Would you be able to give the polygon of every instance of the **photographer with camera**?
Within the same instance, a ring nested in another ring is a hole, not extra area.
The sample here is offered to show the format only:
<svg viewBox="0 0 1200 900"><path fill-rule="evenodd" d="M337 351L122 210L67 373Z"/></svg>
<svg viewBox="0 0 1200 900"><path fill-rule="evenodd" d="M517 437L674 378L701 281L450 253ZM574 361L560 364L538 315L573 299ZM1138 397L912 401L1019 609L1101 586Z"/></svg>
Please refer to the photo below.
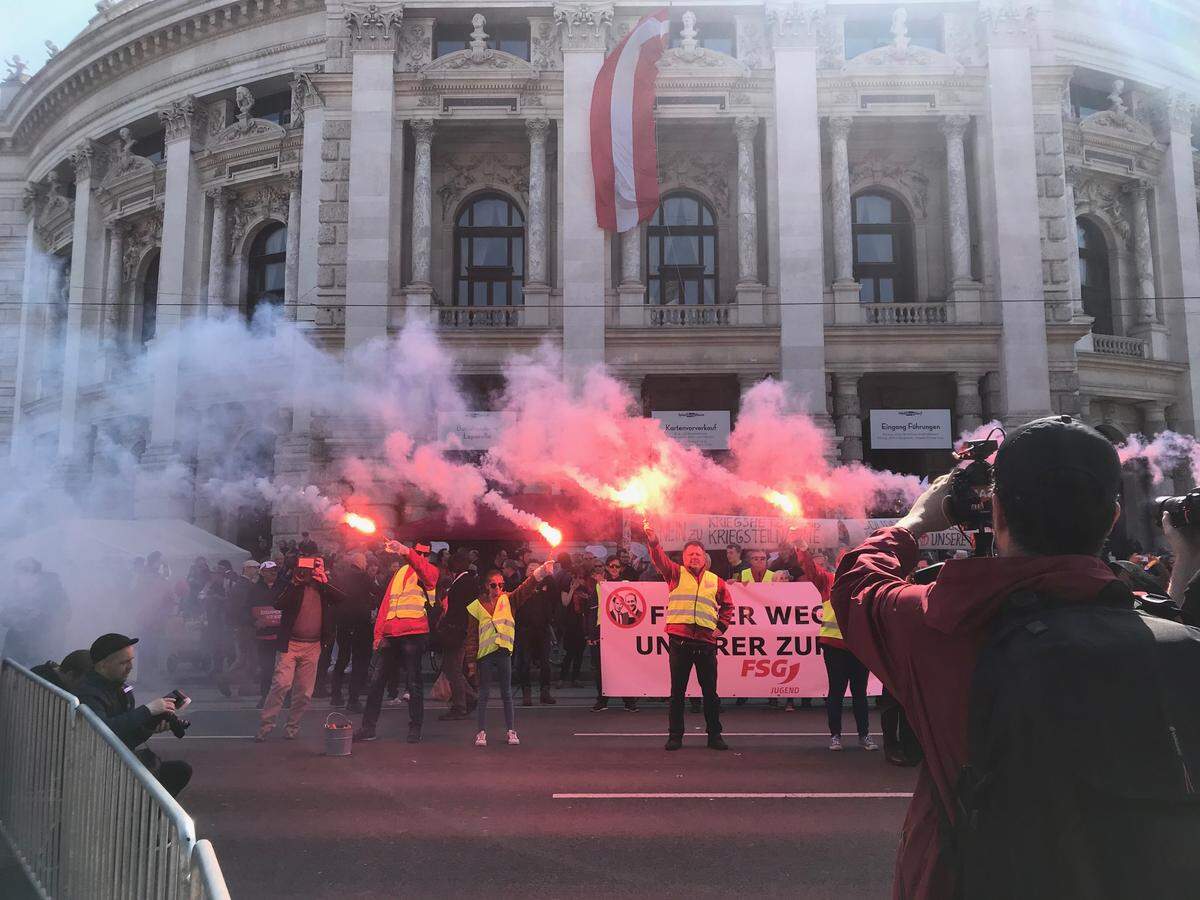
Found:
<svg viewBox="0 0 1200 900"><path fill-rule="evenodd" d="M893 891L895 897L951 898L1187 896L1200 881L1194 848L1200 832L1191 772L1200 776L1200 717L1191 694L1200 675L1200 631L1135 611L1133 595L1099 557L1119 513L1120 464L1114 447L1092 428L1063 415L1030 422L1009 434L987 467L987 452L959 456L971 465L936 480L897 524L876 532L840 562L831 600L846 643L904 707L926 756L902 832ZM996 556L949 561L931 584L912 584L920 536L967 521L986 508L992 528L977 535L977 547L994 541ZM975 488L964 504L964 483Z"/></svg>
<svg viewBox="0 0 1200 900"><path fill-rule="evenodd" d="M164 761L148 749L138 747L156 733L170 730L178 737L182 737L189 724L178 717L177 712L187 700L177 692L142 705L135 705L131 686L125 683L132 670L135 656L133 647L139 640L115 633L101 635L92 645L89 652L93 665L92 670L85 675L76 692L78 699L98 716L120 741L128 747L173 797L177 797L190 781L193 769L187 762L175 760Z"/></svg>
<svg viewBox="0 0 1200 900"><path fill-rule="evenodd" d="M1200 627L1200 488L1183 496L1159 498L1157 504L1164 534L1174 556L1174 565L1171 571L1168 594L1182 612L1181 620L1186 624Z"/></svg>
<svg viewBox="0 0 1200 900"><path fill-rule="evenodd" d="M281 612L276 641L276 654L271 686L262 710L255 742L263 742L273 729L287 693L292 690L292 700L285 736L290 741L297 737L301 720L313 693L322 644L332 639L335 623L331 606L346 599L342 592L328 583L323 560L318 557L299 557L286 582L282 582L274 596L273 607Z"/></svg>

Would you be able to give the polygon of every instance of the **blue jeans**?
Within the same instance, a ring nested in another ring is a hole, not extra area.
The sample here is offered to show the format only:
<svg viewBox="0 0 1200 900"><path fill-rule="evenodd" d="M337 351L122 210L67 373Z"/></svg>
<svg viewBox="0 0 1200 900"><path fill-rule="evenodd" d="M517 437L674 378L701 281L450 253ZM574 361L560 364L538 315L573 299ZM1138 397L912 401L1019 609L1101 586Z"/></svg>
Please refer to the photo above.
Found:
<svg viewBox="0 0 1200 900"><path fill-rule="evenodd" d="M477 715L478 731L486 731L486 714L492 679L497 680L503 705L507 730L515 730L515 713L513 701L511 677L512 671L512 660L510 650L498 649L477 661L479 684Z"/></svg>

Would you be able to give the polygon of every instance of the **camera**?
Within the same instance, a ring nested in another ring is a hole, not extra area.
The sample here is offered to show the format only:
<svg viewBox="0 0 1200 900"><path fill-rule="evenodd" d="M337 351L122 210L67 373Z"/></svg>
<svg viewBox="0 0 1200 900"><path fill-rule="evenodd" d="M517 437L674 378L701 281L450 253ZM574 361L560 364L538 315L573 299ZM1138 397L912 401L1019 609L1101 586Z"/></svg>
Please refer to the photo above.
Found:
<svg viewBox="0 0 1200 900"><path fill-rule="evenodd" d="M173 735L178 739L182 739L185 735L191 724L190 720L182 718L175 713L165 713L163 717ZM190 698L177 689L163 696L175 701L177 711L182 709L190 702Z"/></svg>
<svg viewBox="0 0 1200 900"><path fill-rule="evenodd" d="M1157 511L1157 521L1161 522L1164 512L1171 524L1178 528L1196 525L1200 524L1200 489L1195 489L1181 496L1170 496L1154 498L1155 507Z"/></svg>
<svg viewBox="0 0 1200 900"><path fill-rule="evenodd" d="M969 531L981 531L991 526L992 517L992 466L987 460L998 450L999 441L988 439L967 442L953 454L956 461L968 463L952 472L946 504L946 514L951 521Z"/></svg>

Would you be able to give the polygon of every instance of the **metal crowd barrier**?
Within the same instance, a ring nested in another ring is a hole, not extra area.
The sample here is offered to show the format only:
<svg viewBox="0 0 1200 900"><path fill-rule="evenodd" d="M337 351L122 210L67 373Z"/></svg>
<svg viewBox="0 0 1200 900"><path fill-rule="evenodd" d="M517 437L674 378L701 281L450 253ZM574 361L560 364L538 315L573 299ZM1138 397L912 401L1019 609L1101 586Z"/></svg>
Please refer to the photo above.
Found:
<svg viewBox="0 0 1200 900"><path fill-rule="evenodd" d="M192 819L88 707L13 661L4 658L0 668L0 831L41 897L96 900L133 898L151 900L228 900L229 895L210 842L196 840Z"/></svg>

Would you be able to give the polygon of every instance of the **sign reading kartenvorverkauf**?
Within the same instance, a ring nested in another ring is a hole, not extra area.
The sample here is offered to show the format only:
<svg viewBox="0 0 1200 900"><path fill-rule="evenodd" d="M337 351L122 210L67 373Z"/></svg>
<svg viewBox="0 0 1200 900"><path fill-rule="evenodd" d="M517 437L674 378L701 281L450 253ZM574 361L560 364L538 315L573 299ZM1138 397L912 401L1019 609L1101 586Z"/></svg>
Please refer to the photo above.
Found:
<svg viewBox="0 0 1200 900"><path fill-rule="evenodd" d="M705 411L686 410L688 411L652 411L651 415L661 423L665 432L671 437L683 443L689 444L703 450L727 450L730 432L730 414L728 410Z"/></svg>
<svg viewBox="0 0 1200 900"><path fill-rule="evenodd" d="M736 611L734 621L726 633L718 638L718 691L722 697L821 697L828 692L827 675L817 640L822 614L821 596L813 584L806 582L774 584L727 583ZM663 583L613 583L600 584L600 649L605 693L612 696L637 697L662 697L670 694L668 639L665 629L667 586ZM700 696L694 672L687 689L690 696ZM879 694L879 682L872 676L868 691Z"/></svg>
<svg viewBox="0 0 1200 900"><path fill-rule="evenodd" d="M901 450L952 449L951 414L949 409L923 409L889 410L872 409L870 413L871 448L875 450L897 449Z"/></svg>
<svg viewBox="0 0 1200 900"><path fill-rule="evenodd" d="M444 441L453 436L457 438L459 449L471 451L487 450L494 446L504 428L512 424L515 418L512 413L492 412L466 412L456 414L438 413L438 439Z"/></svg>

